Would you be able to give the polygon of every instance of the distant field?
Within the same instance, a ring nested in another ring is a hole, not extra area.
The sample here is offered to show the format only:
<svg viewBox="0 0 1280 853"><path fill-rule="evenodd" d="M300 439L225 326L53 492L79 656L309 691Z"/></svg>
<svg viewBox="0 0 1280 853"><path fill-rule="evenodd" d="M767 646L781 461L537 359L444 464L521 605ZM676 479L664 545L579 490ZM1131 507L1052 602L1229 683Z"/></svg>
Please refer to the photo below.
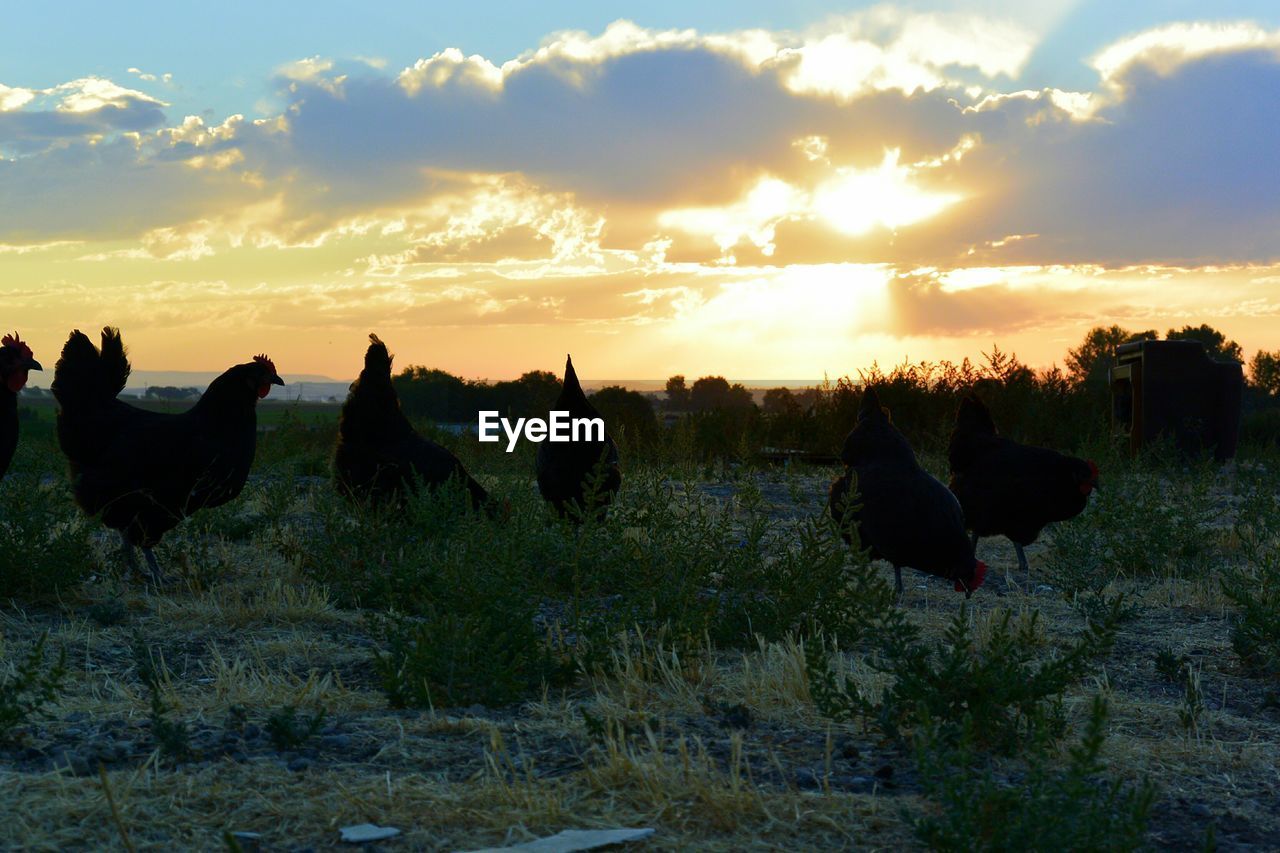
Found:
<svg viewBox="0 0 1280 853"><path fill-rule="evenodd" d="M289 418L297 419L304 423L326 424L336 422L341 409L341 404L306 402L279 402L268 399L258 403L258 424L277 424ZM51 422L56 414L57 402L51 397L31 398L23 397L19 408L32 410L38 420ZM187 410L196 401L183 401L175 402L159 400L130 398L125 401L137 407L153 411L175 413Z"/></svg>

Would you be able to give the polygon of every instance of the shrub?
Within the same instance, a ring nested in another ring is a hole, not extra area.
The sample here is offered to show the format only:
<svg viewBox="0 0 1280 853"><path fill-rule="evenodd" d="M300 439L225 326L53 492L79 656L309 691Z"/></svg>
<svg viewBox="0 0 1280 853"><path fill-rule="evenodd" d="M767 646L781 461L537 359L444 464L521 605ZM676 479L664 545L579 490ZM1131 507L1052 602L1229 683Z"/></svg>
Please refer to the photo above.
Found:
<svg viewBox="0 0 1280 853"><path fill-rule="evenodd" d="M1240 561L1223 570L1220 582L1224 595L1236 605L1237 611L1233 616L1231 634L1233 648L1245 667L1261 676L1280 677L1280 557L1275 549L1280 533L1280 508L1273 483L1263 477L1246 485L1233 532L1240 547Z"/></svg>
<svg viewBox="0 0 1280 853"><path fill-rule="evenodd" d="M1006 755L1029 743L1053 742L1064 733L1063 693L1086 675L1095 661L1112 647L1120 614L1115 610L1103 621L1088 624L1078 639L1055 655L1041 656L1037 611L1013 624L1009 611L993 622L988 640L980 648L973 638L967 608L963 605L939 640L923 640L917 632L898 628L875 636L876 652L865 659L873 669L894 677L877 700L867 697L847 678L842 685L833 678L825 650L814 644L806 647L813 696L821 711L835 718L862 716L888 737L908 744L913 729L932 725L936 737L944 737L954 744L968 737L975 746Z"/></svg>
<svg viewBox="0 0 1280 853"><path fill-rule="evenodd" d="M442 611L421 619L394 615L374 618L373 633L384 649L375 652L373 665L391 707L445 707L475 704L508 705L538 691L544 684L555 685L565 682L574 670L567 655L558 654L545 637L538 636L530 613L462 613Z"/></svg>
<svg viewBox="0 0 1280 853"><path fill-rule="evenodd" d="M64 485L43 486L35 473L11 473L0 484L0 598L16 598L24 600L48 600L82 583L95 565L85 532L85 525Z"/></svg>
<svg viewBox="0 0 1280 853"><path fill-rule="evenodd" d="M1105 700L1095 696L1080 744L1069 749L1066 766L1060 770L1057 752L1040 743L1025 755L1025 774L1001 775L975 743L972 726L957 743L926 726L917 740L915 755L922 786L933 804L932 813L913 822L919 838L932 850L1128 851L1144 846L1147 823L1155 798L1155 789L1147 780L1133 786L1104 778L1100 754L1105 738L1107 713Z"/></svg>
<svg viewBox="0 0 1280 853"><path fill-rule="evenodd" d="M46 660L45 651L48 635L44 634L36 642L25 658L14 666L11 671L0 671L0 741L6 741L11 737L15 729L26 724L33 717L42 712L45 707L54 702L66 675L66 649L61 648L55 661L50 665Z"/></svg>
<svg viewBox="0 0 1280 853"><path fill-rule="evenodd" d="M1252 575L1234 570L1221 580L1223 591L1239 608L1232 625L1231 638L1233 648L1246 668L1258 674L1273 677L1280 677L1280 573L1274 566Z"/></svg>
<svg viewBox="0 0 1280 853"><path fill-rule="evenodd" d="M296 706L286 705L268 715L265 724L265 728L274 746L279 750L295 749L303 745L320 730L326 715L325 709L321 708L313 715L299 715Z"/></svg>
<svg viewBox="0 0 1280 853"><path fill-rule="evenodd" d="M162 697L165 679L162 660L158 659L156 651L139 635L135 635L132 642L132 652L137 674L149 694L149 720L152 737L161 754L179 761L193 757L195 753L192 748L190 731L185 721L170 718L171 710Z"/></svg>

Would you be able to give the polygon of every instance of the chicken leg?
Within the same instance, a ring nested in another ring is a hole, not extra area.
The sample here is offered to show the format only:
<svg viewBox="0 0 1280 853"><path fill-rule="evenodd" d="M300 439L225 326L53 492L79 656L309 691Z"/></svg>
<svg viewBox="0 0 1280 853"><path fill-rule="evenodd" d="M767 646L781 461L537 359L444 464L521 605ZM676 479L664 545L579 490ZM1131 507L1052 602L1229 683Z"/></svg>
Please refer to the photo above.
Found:
<svg viewBox="0 0 1280 853"><path fill-rule="evenodd" d="M122 555L127 567L132 573L144 575L156 586L162 586L167 583L167 579L160 568L152 549L148 546L142 549L148 568L144 571L138 561L135 547L122 530L120 534Z"/></svg>
<svg viewBox="0 0 1280 853"><path fill-rule="evenodd" d="M148 565L150 578L155 585L159 587L168 584L168 579L159 566L158 561L151 547L142 547L144 557Z"/></svg>
<svg viewBox="0 0 1280 853"><path fill-rule="evenodd" d="M1018 559L1019 568L1024 574L1025 577L1029 577L1029 565L1022 545L1016 542L1013 542Z"/></svg>

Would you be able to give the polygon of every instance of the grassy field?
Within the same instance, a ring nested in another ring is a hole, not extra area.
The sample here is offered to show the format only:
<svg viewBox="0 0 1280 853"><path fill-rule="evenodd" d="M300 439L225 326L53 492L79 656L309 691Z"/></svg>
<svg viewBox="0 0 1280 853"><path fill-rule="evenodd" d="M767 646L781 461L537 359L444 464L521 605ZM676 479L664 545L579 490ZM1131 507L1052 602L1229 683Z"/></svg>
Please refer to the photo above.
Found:
<svg viewBox="0 0 1280 853"><path fill-rule="evenodd" d="M1073 848L1277 849L1280 841L1280 694L1276 668L1280 470L1273 459L1245 459L1225 469L1109 458L1090 510L1029 549L1031 577L1020 577L1010 543L984 539L979 552L993 576L968 604L946 584L908 573L905 600L892 603L889 569L853 555L820 515L832 469L754 469L629 456L621 498L605 523L578 529L553 521L535 492L531 455L458 444L472 472L512 504L503 520L468 517L448 494L384 515L342 505L326 481L333 425L291 416L261 437L254 477L238 502L187 520L158 551L177 584L158 593L122 573L113 538L74 512L46 412L27 422L20 454L0 489L0 815L0 843L9 848L227 849L226 833L259 832L261 850L338 848L340 826L369 822L402 830L385 848L461 850L521 842L569 828L653 827L657 833L634 849Z"/></svg>

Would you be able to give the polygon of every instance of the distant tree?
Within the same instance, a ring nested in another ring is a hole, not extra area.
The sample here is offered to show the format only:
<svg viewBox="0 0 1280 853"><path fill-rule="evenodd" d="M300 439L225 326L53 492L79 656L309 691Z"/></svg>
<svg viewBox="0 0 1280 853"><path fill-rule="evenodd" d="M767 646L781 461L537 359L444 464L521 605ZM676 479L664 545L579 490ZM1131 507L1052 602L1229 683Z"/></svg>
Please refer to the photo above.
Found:
<svg viewBox="0 0 1280 853"><path fill-rule="evenodd" d="M681 411L688 410L691 404L690 391L682 374L670 377L667 381L665 390L666 396L666 407L672 410Z"/></svg>
<svg viewBox="0 0 1280 853"><path fill-rule="evenodd" d="M472 402L468 384L463 380L444 371L411 364L393 378L393 384L400 399L403 410L411 417L427 418L439 422L462 422L474 417L474 410L470 411Z"/></svg>
<svg viewBox="0 0 1280 853"><path fill-rule="evenodd" d="M690 394L692 408L697 411L728 410L754 408L754 401L749 390L740 384L731 384L723 377L719 376L701 377L694 382Z"/></svg>
<svg viewBox="0 0 1280 853"><path fill-rule="evenodd" d="M1089 330L1080 346L1067 352L1066 363L1068 377L1074 386L1106 384L1106 371L1113 365L1115 348L1121 344L1136 340L1155 340L1160 337L1155 330L1133 332L1115 325L1108 327L1095 327Z"/></svg>
<svg viewBox="0 0 1280 853"><path fill-rule="evenodd" d="M611 433L621 432L631 441L649 441L658 434L659 427L653 406L649 399L641 393L618 386L607 386L589 395L589 400L601 413Z"/></svg>
<svg viewBox="0 0 1280 853"><path fill-rule="evenodd" d="M1227 339L1223 333L1206 324L1202 324L1198 327L1186 326L1179 330L1170 329L1165 338L1169 340L1191 340L1198 341L1203 344L1206 351L1212 358L1221 359L1229 359L1244 362L1242 347L1234 341Z"/></svg>
<svg viewBox="0 0 1280 853"><path fill-rule="evenodd" d="M515 382L515 391L506 408L519 417L545 416L561 392L562 380L550 371L535 370L524 373ZM494 388L500 388L508 383L497 383Z"/></svg>
<svg viewBox="0 0 1280 853"><path fill-rule="evenodd" d="M765 414L780 416L787 416L799 414L802 410L801 405L795 394L790 389L783 387L766 390L764 395L762 408Z"/></svg>
<svg viewBox="0 0 1280 853"><path fill-rule="evenodd" d="M165 400L169 401L184 400L199 396L200 392L197 387L151 386L146 389L144 396L149 399Z"/></svg>
<svg viewBox="0 0 1280 853"><path fill-rule="evenodd" d="M1251 384L1273 397L1280 396L1280 351L1268 352L1259 350L1250 362L1249 369L1249 375Z"/></svg>

